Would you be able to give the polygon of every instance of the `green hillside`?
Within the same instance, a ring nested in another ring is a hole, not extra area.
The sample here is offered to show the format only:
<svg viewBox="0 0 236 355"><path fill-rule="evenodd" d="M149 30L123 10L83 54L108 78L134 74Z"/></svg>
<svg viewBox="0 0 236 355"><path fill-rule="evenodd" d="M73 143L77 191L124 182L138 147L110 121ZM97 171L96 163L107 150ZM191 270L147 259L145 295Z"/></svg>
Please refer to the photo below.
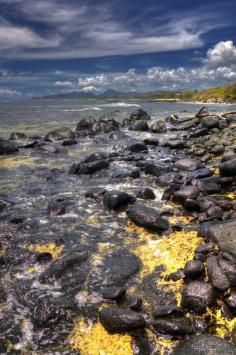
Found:
<svg viewBox="0 0 236 355"><path fill-rule="evenodd" d="M180 93L180 99L186 101L193 101L214 102L236 102L236 83L227 86L211 88L200 91L187 91Z"/></svg>

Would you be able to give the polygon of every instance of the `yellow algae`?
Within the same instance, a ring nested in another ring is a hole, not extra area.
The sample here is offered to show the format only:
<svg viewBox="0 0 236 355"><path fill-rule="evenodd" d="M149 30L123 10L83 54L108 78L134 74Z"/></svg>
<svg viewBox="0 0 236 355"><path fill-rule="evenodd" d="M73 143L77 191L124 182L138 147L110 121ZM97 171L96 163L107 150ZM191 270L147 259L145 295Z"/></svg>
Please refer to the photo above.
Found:
<svg viewBox="0 0 236 355"><path fill-rule="evenodd" d="M210 315L214 325L213 332L216 335L222 338L223 338L231 333L233 329L236 324L236 317L235 317L232 319L227 318L222 315L222 313L221 309L218 309L214 310L210 310L208 311L208 315Z"/></svg>
<svg viewBox="0 0 236 355"><path fill-rule="evenodd" d="M86 223L87 221L87 225L88 224L99 227L100 225L99 221L99 217L98 214L94 214L88 218L87 219Z"/></svg>
<svg viewBox="0 0 236 355"><path fill-rule="evenodd" d="M27 268L27 272L29 273L33 273L36 272L35 266L30 266L32 267Z"/></svg>
<svg viewBox="0 0 236 355"><path fill-rule="evenodd" d="M54 243L49 243L47 244L37 244L23 245L24 248L29 250L33 252L42 253L50 253L52 256L54 260L60 259L59 258L64 248L63 244L59 246Z"/></svg>
<svg viewBox="0 0 236 355"><path fill-rule="evenodd" d="M100 323L88 323L80 316L75 322L74 328L68 339L69 343L73 349L79 350L81 355L133 355L132 344L132 339L129 335L125 334L109 334Z"/></svg>
<svg viewBox="0 0 236 355"><path fill-rule="evenodd" d="M215 167L211 169L213 173L214 174L218 175L219 173L219 168Z"/></svg>
<svg viewBox="0 0 236 355"><path fill-rule="evenodd" d="M17 168L20 166L34 166L35 164L35 158L28 156L23 156L19 157L15 156L14 157L0 158L0 168L6 169Z"/></svg>
<svg viewBox="0 0 236 355"><path fill-rule="evenodd" d="M174 224L179 223L185 225L186 225L192 222L195 219L191 216L187 216L183 215L181 216L172 216L168 218L170 219L168 219L170 223L170 224Z"/></svg>
<svg viewBox="0 0 236 355"><path fill-rule="evenodd" d="M170 350L177 346L179 342L178 340L174 340L172 339L166 338L163 336L156 336L149 330L147 330L147 333L149 341L152 345L153 349L154 352L159 354L162 355L169 354Z"/></svg>

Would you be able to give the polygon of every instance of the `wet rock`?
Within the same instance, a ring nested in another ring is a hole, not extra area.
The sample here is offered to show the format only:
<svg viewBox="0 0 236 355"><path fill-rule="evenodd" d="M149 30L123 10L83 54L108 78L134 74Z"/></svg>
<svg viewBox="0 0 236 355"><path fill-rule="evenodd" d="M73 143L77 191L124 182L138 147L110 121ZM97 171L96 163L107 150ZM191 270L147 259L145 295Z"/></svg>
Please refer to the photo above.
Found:
<svg viewBox="0 0 236 355"><path fill-rule="evenodd" d="M189 158L185 158L180 160L179 160L174 163L174 166L178 168L179 170L186 171L191 171L196 170L200 168L201 168L201 163L199 163L199 162Z"/></svg>
<svg viewBox="0 0 236 355"><path fill-rule="evenodd" d="M229 282L231 288L232 287L236 287L236 263L230 260L223 259L219 259L218 262L219 266L222 271L226 276Z"/></svg>
<svg viewBox="0 0 236 355"><path fill-rule="evenodd" d="M47 155L53 155L59 152L59 149L52 144L48 144L42 143L37 146L37 148L39 151L40 152Z"/></svg>
<svg viewBox="0 0 236 355"><path fill-rule="evenodd" d="M158 318L162 317L171 316L183 316L184 312L183 309L182 309L178 307L174 304L165 304L167 305L163 305L156 307L155 308L153 311L153 316Z"/></svg>
<svg viewBox="0 0 236 355"><path fill-rule="evenodd" d="M206 212L206 220L217 219L219 219L223 217L223 210L218 206L213 206L209 208L208 208Z"/></svg>
<svg viewBox="0 0 236 355"><path fill-rule="evenodd" d="M207 107L205 106L203 106L198 112L196 115L196 117L201 118L206 117L204 116L209 116L209 112Z"/></svg>
<svg viewBox="0 0 236 355"><path fill-rule="evenodd" d="M47 209L48 214L52 216L57 216L62 215L66 213L66 209L69 204L69 201L64 200L60 201L56 201L58 200L49 202Z"/></svg>
<svg viewBox="0 0 236 355"><path fill-rule="evenodd" d="M145 327L145 321L142 315L129 309L121 309L110 307L106 307L108 308L103 308L99 313L99 318L101 323L107 331L111 332L112 333L120 333L130 331L137 329L141 329Z"/></svg>
<svg viewBox="0 0 236 355"><path fill-rule="evenodd" d="M182 293L182 299L181 303L183 307L188 309L197 313L203 313L206 309L207 307L211 306L214 300L214 296L213 289L211 285L205 282L201 281L194 281L184 286Z"/></svg>
<svg viewBox="0 0 236 355"><path fill-rule="evenodd" d="M159 140L156 138L146 138L148 139L144 139L143 141L145 145L158 146L159 144Z"/></svg>
<svg viewBox="0 0 236 355"><path fill-rule="evenodd" d="M203 275L205 270L204 264L200 261L196 260L191 260L186 263L184 269L185 276L193 279Z"/></svg>
<svg viewBox="0 0 236 355"><path fill-rule="evenodd" d="M228 289L230 285L229 281L224 273L220 268L217 261L217 257L215 256L211 256L207 258L206 262L207 272L209 279L211 283L216 289L220 291L224 291Z"/></svg>
<svg viewBox="0 0 236 355"><path fill-rule="evenodd" d="M55 302L52 297L48 296L46 296L41 298L37 298L37 302L36 303L32 309L31 315L31 319L34 325L38 327L39 327L49 326L50 323L54 323L58 322L58 321L61 317L62 319L66 317L66 312L64 308L60 305L60 308Z"/></svg>
<svg viewBox="0 0 236 355"><path fill-rule="evenodd" d="M104 116L99 118L98 122L93 125L92 130L95 134L100 134L104 133L105 134L110 133L110 132L119 130L120 126L119 122L111 118L107 117Z"/></svg>
<svg viewBox="0 0 236 355"><path fill-rule="evenodd" d="M147 113L147 112L140 108L131 113L130 118L131 121L142 120L150 120L151 118Z"/></svg>
<svg viewBox="0 0 236 355"><path fill-rule="evenodd" d="M48 269L47 269L39 275L39 281L42 283L50 283L59 278L70 268L72 268L76 265L79 265L87 260L88 256L89 255L85 252L80 252L82 253L75 253L69 256L65 256L63 257L59 260L52 263Z"/></svg>
<svg viewBox="0 0 236 355"><path fill-rule="evenodd" d="M198 128L194 130L194 131L190 133L189 137L191 138L195 138L205 136L209 134L209 132L207 128L205 127L203 128Z"/></svg>
<svg viewBox="0 0 236 355"><path fill-rule="evenodd" d="M93 153L86 156L81 160L81 163L88 163L95 162L101 160L109 159L110 158L110 154L106 152L100 151L99 152Z"/></svg>
<svg viewBox="0 0 236 355"><path fill-rule="evenodd" d="M124 179L129 178L134 179L139 178L140 174L140 172L138 168L130 168L132 169L115 172L112 176L112 179Z"/></svg>
<svg viewBox="0 0 236 355"><path fill-rule="evenodd" d="M148 188L143 188L140 190L138 192L136 196L138 198L140 198L146 200L151 200L155 199L155 194L152 189L147 187Z"/></svg>
<svg viewBox="0 0 236 355"><path fill-rule="evenodd" d="M199 169L192 171L188 172L187 174L187 178L190 179L200 179L212 176L213 174L212 170L208 168L201 168L203 169Z"/></svg>
<svg viewBox="0 0 236 355"><path fill-rule="evenodd" d="M196 250L197 253L201 253L206 254L210 252L215 250L215 245L212 243L205 243L207 244L203 244L197 247Z"/></svg>
<svg viewBox="0 0 236 355"><path fill-rule="evenodd" d="M130 125L129 130L138 131L148 131L149 129L149 128L148 124L146 120L140 120L135 122Z"/></svg>
<svg viewBox="0 0 236 355"><path fill-rule="evenodd" d="M9 140L14 142L18 147L19 148L32 148L36 145L37 141L36 139L31 138L27 137L24 133L16 132L12 132L10 136Z"/></svg>
<svg viewBox="0 0 236 355"><path fill-rule="evenodd" d="M107 190L101 187L94 187L90 189L85 193L85 197L87 198L91 198L97 200L101 198Z"/></svg>
<svg viewBox="0 0 236 355"><path fill-rule="evenodd" d="M182 140L178 139L173 139L175 140L170 140L164 143L165 148L166 147L169 147L171 149L184 149L186 147L186 143Z"/></svg>
<svg viewBox="0 0 236 355"><path fill-rule="evenodd" d="M194 199L186 199L183 206L187 211L192 212L196 212L194 211L199 212L200 210L200 206L198 202Z"/></svg>
<svg viewBox="0 0 236 355"><path fill-rule="evenodd" d="M154 122L150 127L150 131L154 133L163 133L167 131L167 129L166 125L164 121L159 121L161 120Z"/></svg>
<svg viewBox="0 0 236 355"><path fill-rule="evenodd" d="M173 196L173 200L181 204L185 202L185 200L190 199L196 199L198 196L200 192L199 188L196 186L187 186L182 189L175 192L174 192Z"/></svg>
<svg viewBox="0 0 236 355"><path fill-rule="evenodd" d="M155 320L153 324L154 329L159 333L163 334L172 335L182 335L191 334L194 332L191 320L185 317L179 317L177 318L168 318Z"/></svg>
<svg viewBox="0 0 236 355"><path fill-rule="evenodd" d="M168 172L170 173L166 173L159 176L157 176L156 183L161 186L167 186L173 183L180 184L182 180L182 175L178 173L174 172ZM157 170L156 172L158 172Z"/></svg>
<svg viewBox="0 0 236 355"><path fill-rule="evenodd" d="M91 130L93 126L96 122L96 119L95 118L91 116L87 116L87 117L82 118L77 125L76 130L76 131L80 132L81 131L87 130Z"/></svg>
<svg viewBox="0 0 236 355"><path fill-rule="evenodd" d="M127 147L127 149L134 153L140 152L144 152L144 153L148 152L148 150L147 146L143 143L137 143L133 144Z"/></svg>
<svg viewBox="0 0 236 355"><path fill-rule="evenodd" d="M233 176L232 177L236 176L236 159L231 159L219 165L219 171L221 176L229 177Z"/></svg>
<svg viewBox="0 0 236 355"><path fill-rule="evenodd" d="M141 309L142 305L142 298L138 296L134 295L132 295L127 297L126 297L121 300L120 299L119 305L123 308L129 308L136 311Z"/></svg>
<svg viewBox="0 0 236 355"><path fill-rule="evenodd" d="M225 299L226 302L229 307L230 307L231 311L235 312L236 310L236 291L234 290L233 289L230 293L230 295L226 298Z"/></svg>
<svg viewBox="0 0 236 355"><path fill-rule="evenodd" d="M122 249L114 252L106 256L94 272L90 274L88 282L88 288L90 292L94 291L98 291L106 287L116 286L117 287L125 287L127 281L128 281L138 272L140 268L140 264L139 260L136 256L132 254L126 249Z"/></svg>
<svg viewBox="0 0 236 355"><path fill-rule="evenodd" d="M217 145L211 149L211 153L215 155L220 155L224 152L225 148L221 145Z"/></svg>
<svg viewBox="0 0 236 355"><path fill-rule="evenodd" d="M38 253L36 256L36 262L37 262L41 264L45 264L50 262L54 259L53 258L51 254L47 252L42 252L44 253Z"/></svg>
<svg viewBox="0 0 236 355"><path fill-rule="evenodd" d="M186 341L181 345L174 349L173 355L213 355L211 354L218 355L235 355L236 351L235 350L235 346L226 340L212 335L207 335L204 334L196 336L191 336L189 340Z"/></svg>
<svg viewBox="0 0 236 355"><path fill-rule="evenodd" d="M169 228L169 224L167 220L165 218L161 217L159 213L154 209L141 205L137 205L139 204L133 206L129 209L127 213L132 222L139 226L153 231L160 232L168 229Z"/></svg>
<svg viewBox="0 0 236 355"><path fill-rule="evenodd" d="M196 127L199 122L199 120L194 118L191 118L184 122L180 122L180 124L177 120L177 123L170 127L170 130L173 131L177 131L188 130L192 128Z"/></svg>
<svg viewBox="0 0 236 355"><path fill-rule="evenodd" d="M12 154L19 151L18 146L13 142L7 141L0 138L0 155L5 155Z"/></svg>
<svg viewBox="0 0 236 355"><path fill-rule="evenodd" d="M66 139L68 140L64 140L62 143L62 146L69 146L77 144L77 141L74 139Z"/></svg>
<svg viewBox="0 0 236 355"><path fill-rule="evenodd" d="M236 240L235 235L236 223L236 219L234 218L232 219L220 222L208 222L201 224L198 230L199 235L205 238L210 241L216 242L219 246L222 251L227 252L235 257L236 257Z"/></svg>
<svg viewBox="0 0 236 355"><path fill-rule="evenodd" d="M51 131L45 136L44 140L48 142L54 142L69 139L74 139L76 138L76 134L69 128L67 127L63 127Z"/></svg>
<svg viewBox="0 0 236 355"><path fill-rule="evenodd" d="M154 176L159 177L159 176L164 174L165 173L171 172L173 169L174 168L170 165L164 164L156 164L151 162L147 162L144 167L145 174L149 174Z"/></svg>
<svg viewBox="0 0 236 355"><path fill-rule="evenodd" d="M99 161L94 161L86 163L73 164L70 169L69 172L71 174L83 175L92 174L96 172L109 167L109 162L106 160L97 160Z"/></svg>
<svg viewBox="0 0 236 355"><path fill-rule="evenodd" d="M206 117L202 118L201 122L202 126L207 128L208 129L219 128L219 117L217 116L204 116Z"/></svg>
<svg viewBox="0 0 236 355"><path fill-rule="evenodd" d="M117 210L122 207L125 207L127 204L135 202L133 197L127 193L120 191L116 190L110 191L109 191L104 194L103 197L103 201L104 205L110 209Z"/></svg>
<svg viewBox="0 0 236 355"><path fill-rule="evenodd" d="M5 303L7 300L7 294L5 290L3 285L1 283L0 285L0 304Z"/></svg>
<svg viewBox="0 0 236 355"><path fill-rule="evenodd" d="M105 299L113 300L117 300L121 298L125 295L125 288L121 287L116 287L112 286L114 287L106 287L102 289L102 297Z"/></svg>
<svg viewBox="0 0 236 355"><path fill-rule="evenodd" d="M15 345L21 341L22 334L19 323L20 322L16 322L14 318L14 314L10 311L5 310L3 309L0 313L0 337L1 341L0 345L4 350L5 346L7 348L7 352L5 353L3 352L2 354L12 353L12 352L9 348L9 344L14 345Z"/></svg>

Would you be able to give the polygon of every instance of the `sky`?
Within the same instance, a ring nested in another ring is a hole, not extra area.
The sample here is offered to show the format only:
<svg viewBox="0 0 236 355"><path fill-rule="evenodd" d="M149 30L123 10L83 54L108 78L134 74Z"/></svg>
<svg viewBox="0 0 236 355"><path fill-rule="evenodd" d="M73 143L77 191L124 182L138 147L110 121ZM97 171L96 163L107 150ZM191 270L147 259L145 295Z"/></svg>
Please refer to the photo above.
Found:
<svg viewBox="0 0 236 355"><path fill-rule="evenodd" d="M236 81L236 0L230 0L144 0L0 0L0 98L23 98L74 91L97 94L101 93L110 88L123 92L132 91L145 92L163 90L188 90L228 84Z"/></svg>

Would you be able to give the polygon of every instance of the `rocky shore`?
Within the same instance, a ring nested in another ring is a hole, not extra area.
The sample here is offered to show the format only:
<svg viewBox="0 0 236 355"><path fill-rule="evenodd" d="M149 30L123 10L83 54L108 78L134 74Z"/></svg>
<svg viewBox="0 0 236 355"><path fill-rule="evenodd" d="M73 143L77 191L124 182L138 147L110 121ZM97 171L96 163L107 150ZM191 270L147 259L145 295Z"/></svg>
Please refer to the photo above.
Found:
<svg viewBox="0 0 236 355"><path fill-rule="evenodd" d="M147 112L139 108L121 122L103 115L98 121L92 117L83 117L74 129L63 127L50 131L44 136L13 132L8 139L0 138L0 156L13 159L27 150L34 161L42 159L55 164L42 169L36 164L31 168L28 181L22 183L23 195L3 190L0 194L0 270L1 274L0 295L1 302L0 354L53 354L110 355L114 354L155 355L236 354L236 125L236 112L212 114L204 107L192 117L167 116L165 120L153 121ZM89 142L95 150L87 155L85 150L76 158L81 142ZM69 161L62 166L56 164L63 155ZM32 195L36 198L34 203L29 202ZM73 150L73 162L69 157Z"/></svg>

